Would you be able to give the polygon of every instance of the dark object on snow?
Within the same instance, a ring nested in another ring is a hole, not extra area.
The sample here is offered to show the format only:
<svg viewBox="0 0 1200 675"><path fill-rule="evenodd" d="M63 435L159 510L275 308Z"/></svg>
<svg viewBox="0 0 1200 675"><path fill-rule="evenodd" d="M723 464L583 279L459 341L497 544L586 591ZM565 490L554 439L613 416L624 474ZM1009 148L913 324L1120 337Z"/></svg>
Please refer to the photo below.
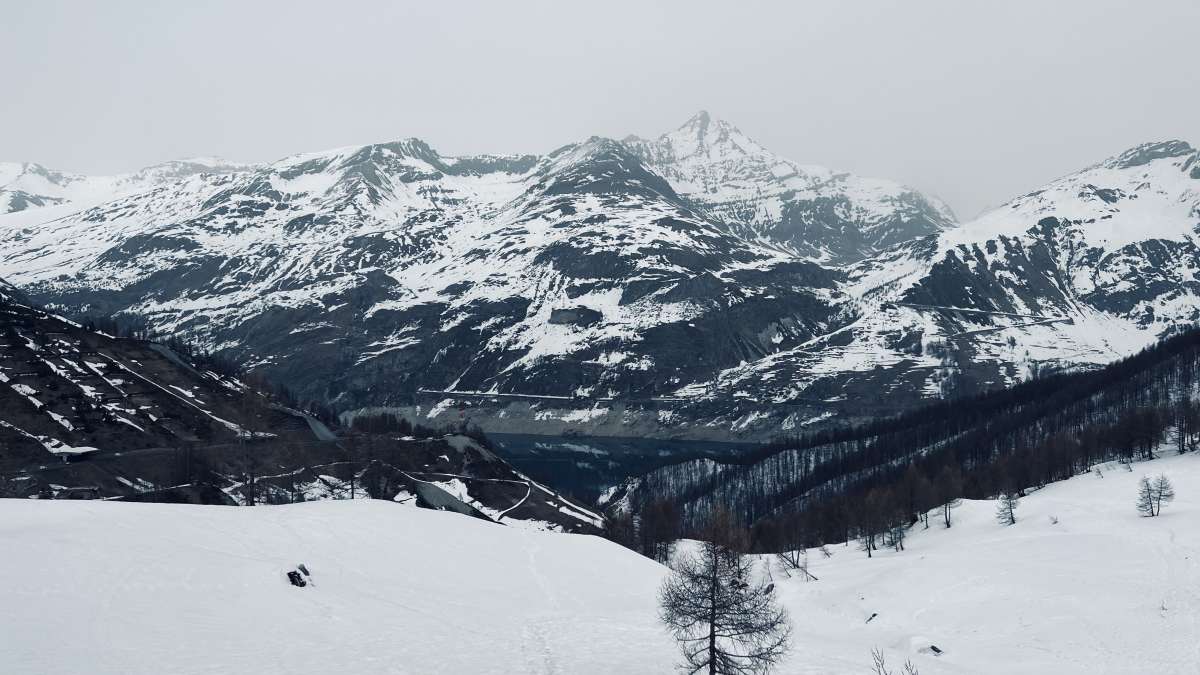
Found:
<svg viewBox="0 0 1200 675"><path fill-rule="evenodd" d="M769 595L773 592L774 588L774 584L770 583L763 589L762 594L765 595Z"/></svg>
<svg viewBox="0 0 1200 675"><path fill-rule="evenodd" d="M309 571L304 564L299 564L297 568L305 577L311 576Z"/></svg>
<svg viewBox="0 0 1200 675"><path fill-rule="evenodd" d="M307 582L300 572L294 570L287 572L287 578L292 585L298 587L303 587L307 586Z"/></svg>
<svg viewBox="0 0 1200 675"><path fill-rule="evenodd" d="M865 623L869 623L875 618L878 616L878 613L873 613L871 616L866 619Z"/></svg>
<svg viewBox="0 0 1200 675"><path fill-rule="evenodd" d="M930 645L930 650L936 655L940 656L943 652L943 650L942 650L935 645Z"/></svg>

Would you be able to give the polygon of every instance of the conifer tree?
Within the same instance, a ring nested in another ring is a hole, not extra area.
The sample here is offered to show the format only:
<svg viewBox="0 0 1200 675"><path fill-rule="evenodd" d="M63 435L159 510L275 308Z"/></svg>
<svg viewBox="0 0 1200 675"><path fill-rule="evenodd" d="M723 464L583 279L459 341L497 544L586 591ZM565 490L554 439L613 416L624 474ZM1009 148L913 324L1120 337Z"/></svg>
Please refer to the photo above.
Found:
<svg viewBox="0 0 1200 675"><path fill-rule="evenodd" d="M1015 511L1020 502L1015 491L1005 491L1000 497L997 504L996 517L999 523L1003 525L1015 525L1016 521Z"/></svg>
<svg viewBox="0 0 1200 675"><path fill-rule="evenodd" d="M1164 473L1152 480L1143 476L1139 482L1138 498L1136 505L1140 514L1145 517L1152 517L1160 515L1163 505L1174 500L1175 494L1172 484Z"/></svg>
<svg viewBox="0 0 1200 675"><path fill-rule="evenodd" d="M743 674L766 672L784 656L788 647L791 629L787 614L775 599L773 586L753 578L750 562L741 554L739 546L745 541L726 512L718 512L702 536L706 538L696 553L682 558L659 591L660 617L678 641L683 655L683 669L688 673Z"/></svg>

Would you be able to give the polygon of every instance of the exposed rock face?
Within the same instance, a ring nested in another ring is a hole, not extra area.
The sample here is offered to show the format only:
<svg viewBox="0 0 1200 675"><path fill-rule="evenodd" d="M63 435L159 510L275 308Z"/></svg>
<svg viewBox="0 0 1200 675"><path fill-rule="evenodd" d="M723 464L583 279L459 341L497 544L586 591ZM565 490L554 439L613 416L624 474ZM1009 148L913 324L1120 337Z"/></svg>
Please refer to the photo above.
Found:
<svg viewBox="0 0 1200 675"><path fill-rule="evenodd" d="M552 324L563 325L571 325L585 327L595 324L603 319L603 315L601 312L582 306L572 308L552 310L548 321Z"/></svg>
<svg viewBox="0 0 1200 675"><path fill-rule="evenodd" d="M1184 142L1147 144L1061 180L960 227L941 203L893 183L798 164L773 155L731 125L702 113L656 140L591 138L544 155L445 157L418 139L299 155L266 165L145 171L142 186L73 202L65 192L42 191L51 202L0 216L0 271L35 298L67 313L135 313L163 332L184 334L287 383L302 396L345 407L422 405L429 420L457 420L454 402L425 401L423 391L478 391L542 396L544 417L582 419L578 411L622 400L667 434L704 431L766 436L840 417L895 410L923 397L1009 384L1040 368L1106 362L1196 318L1197 153Z"/></svg>

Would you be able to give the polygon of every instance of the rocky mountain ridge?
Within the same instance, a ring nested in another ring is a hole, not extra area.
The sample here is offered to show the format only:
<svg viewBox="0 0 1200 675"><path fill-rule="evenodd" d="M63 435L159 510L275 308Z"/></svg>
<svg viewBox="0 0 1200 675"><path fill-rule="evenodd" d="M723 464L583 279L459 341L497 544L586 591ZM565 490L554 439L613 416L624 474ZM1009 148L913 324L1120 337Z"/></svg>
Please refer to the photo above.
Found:
<svg viewBox="0 0 1200 675"><path fill-rule="evenodd" d="M655 140L592 138L543 155L445 157L417 139L298 155L236 172L192 172L76 210L68 203L0 214L0 273L58 312L138 315L160 332L180 334L285 382L303 396L347 409L383 407L437 422L460 420L566 431L627 426L640 434L764 437L824 421L902 409L918 399L1012 384L1040 369L1097 364L1113 360L1196 318L1191 269L1195 263L1196 153L1182 141L1140 146L959 226L944 204L893 183L797 164L772 154L728 123L703 113Z"/></svg>

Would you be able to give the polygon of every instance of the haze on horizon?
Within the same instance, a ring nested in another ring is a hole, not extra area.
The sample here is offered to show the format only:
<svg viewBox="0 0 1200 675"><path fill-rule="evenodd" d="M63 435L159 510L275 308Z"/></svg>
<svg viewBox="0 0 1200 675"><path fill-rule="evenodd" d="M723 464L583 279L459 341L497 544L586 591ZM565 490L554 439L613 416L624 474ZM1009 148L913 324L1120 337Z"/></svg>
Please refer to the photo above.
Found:
<svg viewBox="0 0 1200 675"><path fill-rule="evenodd" d="M59 170L110 174L189 155L214 155L236 161L269 161L294 153L416 136L446 154L542 152L591 136L653 136L678 126L701 108L731 122L771 150L792 160L901 181L947 200L962 219L1140 142L1176 138L1200 144L1200 85L1192 31L1200 22L1200 4L1190 0L985 3L944 0L813 3L612 2L583 8L572 3L372 3L366 2L152 3L7 2L0 30L0 54L9 68L0 110L0 161L34 161Z"/></svg>

